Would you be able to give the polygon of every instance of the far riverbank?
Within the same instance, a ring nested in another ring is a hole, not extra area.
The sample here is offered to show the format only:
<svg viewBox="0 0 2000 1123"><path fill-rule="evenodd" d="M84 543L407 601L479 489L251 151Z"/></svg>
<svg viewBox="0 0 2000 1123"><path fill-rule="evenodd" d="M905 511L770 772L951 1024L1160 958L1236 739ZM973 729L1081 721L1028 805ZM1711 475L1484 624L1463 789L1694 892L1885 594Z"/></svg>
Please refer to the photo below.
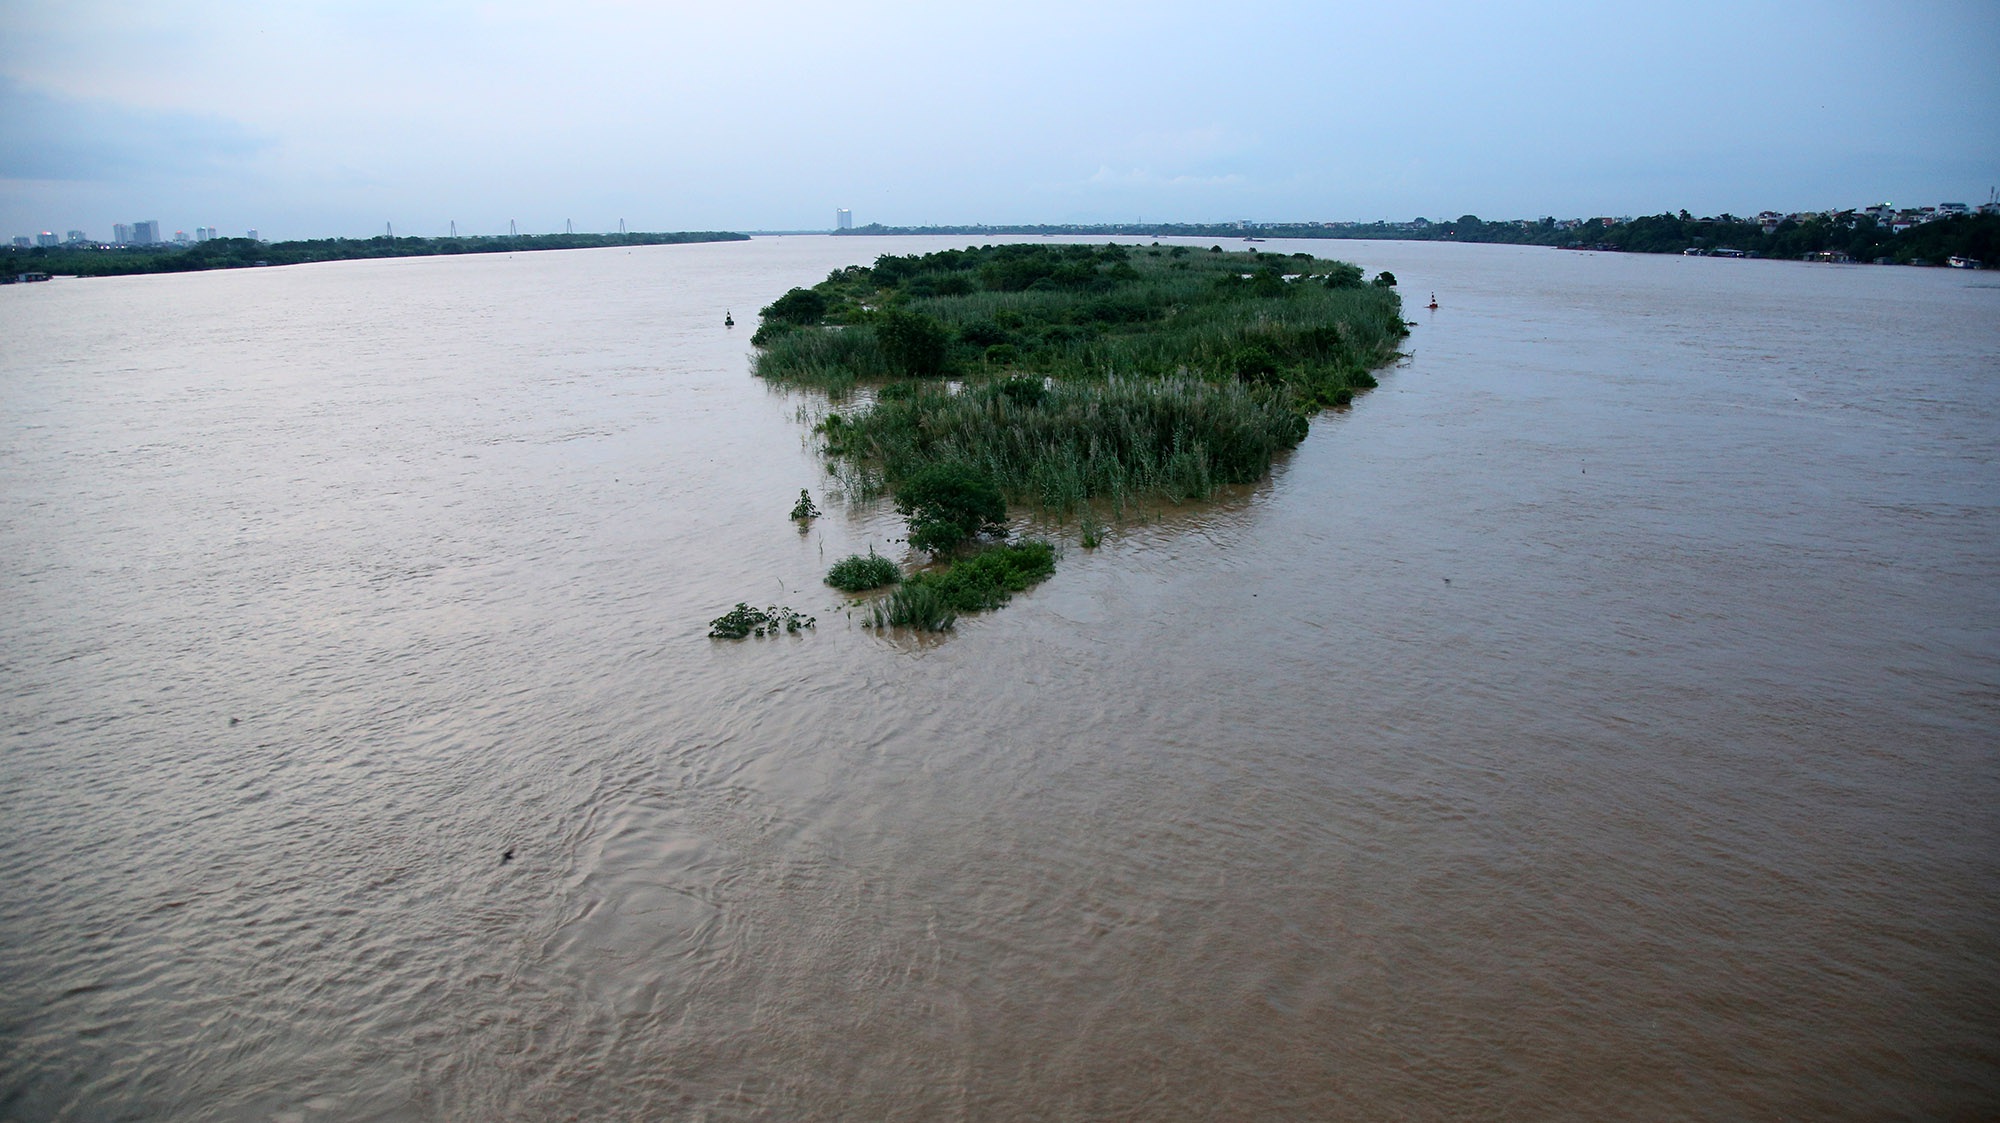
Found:
<svg viewBox="0 0 2000 1123"><path fill-rule="evenodd" d="M1836 258L1856 262L1945 266L1953 258L2000 263L2000 214L1976 214L1943 218L1898 230L1863 213L1846 211L1784 219L1769 224L1728 215L1698 219L1684 212L1626 219L1483 221L1472 215L1441 222L1311 223L1134 224L889 227L876 225L834 232L842 236L972 235L982 237L1038 236L1089 239L1111 236L1220 238L1254 241L1266 238L1453 242L1528 245L1621 252L1672 254L1726 250L1745 256L1788 260Z"/></svg>
<svg viewBox="0 0 2000 1123"><path fill-rule="evenodd" d="M684 232L447 237L443 238L379 236L365 239L337 238L266 243L252 238L220 238L189 245L45 247L9 250L3 271L8 277L29 272L78 276L101 276L183 272L348 260L660 245L748 240L750 235L734 232L700 231Z"/></svg>

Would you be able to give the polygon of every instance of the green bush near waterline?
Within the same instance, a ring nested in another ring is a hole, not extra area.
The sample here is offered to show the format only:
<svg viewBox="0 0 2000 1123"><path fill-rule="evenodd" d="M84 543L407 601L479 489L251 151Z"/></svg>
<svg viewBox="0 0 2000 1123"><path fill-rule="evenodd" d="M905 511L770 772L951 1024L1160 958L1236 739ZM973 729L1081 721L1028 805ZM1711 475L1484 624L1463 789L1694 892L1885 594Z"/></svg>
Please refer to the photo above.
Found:
<svg viewBox="0 0 2000 1123"><path fill-rule="evenodd" d="M741 639L754 635L758 637L775 636L781 633L795 633L814 627L816 620L787 607L771 606L764 609L752 609L744 602L739 602L731 611L711 621L708 636L712 638Z"/></svg>
<svg viewBox="0 0 2000 1123"><path fill-rule="evenodd" d="M934 586L952 608L960 612L985 611L1003 606L1015 593L1024 591L1054 575L1055 553L1053 544L1044 540L1032 539L1016 543L992 546L941 570L914 574L907 583Z"/></svg>
<svg viewBox="0 0 2000 1123"><path fill-rule="evenodd" d="M1006 504L1003 495L990 477L960 462L933 460L898 480L896 507L907 518L910 545L942 558L956 551L962 544L982 534L1005 535Z"/></svg>
<svg viewBox="0 0 2000 1123"><path fill-rule="evenodd" d="M871 547L867 555L851 555L835 563L830 569L825 579L827 584L846 592L857 592L870 590L895 583L901 580L900 570L895 563L874 553Z"/></svg>
<svg viewBox="0 0 2000 1123"><path fill-rule="evenodd" d="M952 628L959 614L990 610L1004 605L1012 596L1046 580L1054 573L1055 547L1044 540L1030 540L993 546L943 569L912 574L897 591L874 607L875 626L905 626L933 632Z"/></svg>

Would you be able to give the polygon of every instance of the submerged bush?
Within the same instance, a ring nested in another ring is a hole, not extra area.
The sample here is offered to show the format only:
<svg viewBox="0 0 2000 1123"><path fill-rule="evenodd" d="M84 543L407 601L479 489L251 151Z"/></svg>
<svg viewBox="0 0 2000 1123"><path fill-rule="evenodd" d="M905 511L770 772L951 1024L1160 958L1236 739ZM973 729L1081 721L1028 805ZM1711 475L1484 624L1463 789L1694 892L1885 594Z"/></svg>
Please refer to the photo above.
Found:
<svg viewBox="0 0 2000 1123"><path fill-rule="evenodd" d="M815 626L815 619L797 612L789 607L771 606L764 609L752 609L744 602L739 602L731 611L711 621L709 638L741 639L753 635L761 637L783 633L795 633Z"/></svg>
<svg viewBox="0 0 2000 1123"><path fill-rule="evenodd" d="M952 628L959 614L995 609L1005 604L1013 595L1045 580L1054 573L1055 551L1052 544L1040 539L992 546L945 569L914 574L897 591L874 607L875 626L901 626L936 632Z"/></svg>
<svg viewBox="0 0 2000 1123"><path fill-rule="evenodd" d="M900 570L892 560L876 555L871 547L867 555L851 555L835 563L825 578L826 583L842 591L855 592L870 590L898 582L901 578Z"/></svg>
<svg viewBox="0 0 2000 1123"><path fill-rule="evenodd" d="M973 612L993 609L1005 604L1013 595L1045 580L1053 574L1055 557L1053 544L1040 540L1027 540L1019 543L992 546L943 570L914 574L908 584L934 586L951 608L959 612Z"/></svg>
<svg viewBox="0 0 2000 1123"><path fill-rule="evenodd" d="M917 470L896 486L896 508L908 520L910 545L940 558L953 552L963 543L982 534L1004 533L1006 510L1003 494L990 478L960 463L935 463Z"/></svg>

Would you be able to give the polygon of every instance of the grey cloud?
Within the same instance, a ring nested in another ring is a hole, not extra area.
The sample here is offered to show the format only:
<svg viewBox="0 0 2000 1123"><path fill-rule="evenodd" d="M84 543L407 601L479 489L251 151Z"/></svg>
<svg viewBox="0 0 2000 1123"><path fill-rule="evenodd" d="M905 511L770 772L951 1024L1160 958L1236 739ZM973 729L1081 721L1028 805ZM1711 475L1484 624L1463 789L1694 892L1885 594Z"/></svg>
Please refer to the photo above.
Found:
<svg viewBox="0 0 2000 1123"><path fill-rule="evenodd" d="M32 89L10 78L0 77L0 178L12 180L109 181L137 176L179 178L202 176L240 166L275 146L274 140L225 117L151 110L105 101L81 101Z"/></svg>

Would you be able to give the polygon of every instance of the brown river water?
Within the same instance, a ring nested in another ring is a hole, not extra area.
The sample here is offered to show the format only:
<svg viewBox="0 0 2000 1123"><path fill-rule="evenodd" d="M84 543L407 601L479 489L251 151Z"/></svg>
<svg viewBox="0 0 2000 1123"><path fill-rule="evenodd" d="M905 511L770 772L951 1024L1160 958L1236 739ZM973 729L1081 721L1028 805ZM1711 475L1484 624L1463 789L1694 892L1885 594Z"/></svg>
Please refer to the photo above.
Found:
<svg viewBox="0 0 2000 1123"><path fill-rule="evenodd" d="M1325 415L1263 486L1125 521L1093 552L1070 542L1052 581L939 639L870 632L820 580L830 562L868 547L902 557L894 511L842 502L800 423L822 400L764 386L746 368L757 306L838 266L967 240L804 237L716 245L369 262L9 287L0 301L0 1117L19 1120L1979 1119L2000 1116L2000 288L1995 274L1397 243L1291 243L1399 274L1413 328L1406 359L1348 411ZM810 635L738 642L705 639L706 622L740 600L816 613ZM804 486L828 513L802 536L785 517Z"/></svg>

